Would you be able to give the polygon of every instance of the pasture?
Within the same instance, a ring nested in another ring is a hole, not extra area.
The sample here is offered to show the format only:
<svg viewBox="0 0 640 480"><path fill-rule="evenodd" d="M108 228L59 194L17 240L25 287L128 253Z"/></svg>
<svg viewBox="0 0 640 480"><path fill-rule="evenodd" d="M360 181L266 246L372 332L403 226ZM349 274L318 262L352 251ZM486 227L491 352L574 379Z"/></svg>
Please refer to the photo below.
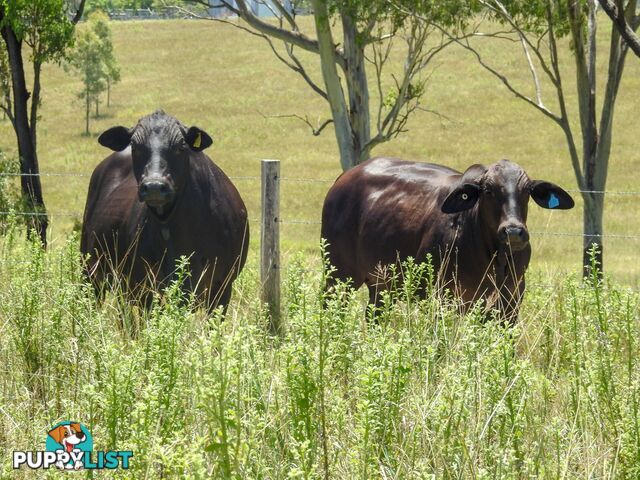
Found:
<svg viewBox="0 0 640 480"><path fill-rule="evenodd" d="M578 206L564 213L530 207L533 255L519 324L509 331L494 322L482 322L479 310L460 316L454 301L416 300L412 294L421 277L431 276L427 266L404 265L413 280L396 292L399 302L387 304L378 326L365 322L362 294L345 291L348 302L323 297L319 226L321 203L330 184L341 173L332 129L315 138L292 114L307 115L312 122L328 117L328 107L293 74L274 60L267 44L229 26L197 21L148 21L112 23L116 54L122 68L122 81L112 89L112 106L91 122L92 137L83 136L83 106L76 96L81 84L56 66L46 66L39 146L41 171L75 175L43 177L45 201L52 214L48 252L24 240L23 228L10 222L0 242L0 477L33 478L34 472L11 469L11 453L15 448L41 450L48 428L62 419L79 419L91 429L98 450L133 450L132 469L109 472L109 478L633 478L640 476L639 283L637 206L640 194L607 196L604 233L619 235L605 239L605 281L591 285L581 283L581 204L560 130L536 112L509 95L462 52L453 48L437 59L427 87L426 108L441 113L416 112L408 132L373 153L446 164L458 169L507 157L523 166L533 178L550 180L571 190ZM215 144L206 152L233 178L250 210L252 242L247 265L236 283L227 319L206 318L174 284L147 316L131 309L116 292L100 306L81 276L76 223L81 220L90 172L108 152L95 141L100 131L117 124L129 126L158 107L211 133ZM258 297L260 158L281 159L284 336L271 338ZM617 108L608 191L640 192L634 173L640 166L637 125L640 61L629 56ZM487 44L487 53L527 83L519 52ZM0 121L0 148L10 155L16 151L9 123ZM60 476L52 471L37 474L46 479ZM599 32L604 43L608 26Z"/></svg>
<svg viewBox="0 0 640 480"><path fill-rule="evenodd" d="M51 239L63 242L75 221L81 220L90 172L109 153L96 140L99 133L113 125L131 126L141 117L160 107L188 124L196 124L210 133L215 143L207 152L234 180L248 206L254 232L259 228L260 158L279 158L282 162L282 220L311 222L282 225L283 250L288 253L317 251L320 213L325 193L340 172L337 147L331 127L315 138L306 125L296 118L264 118L271 116L298 114L309 118L312 123L326 119L330 112L325 102L308 88L302 79L275 60L267 44L230 26L201 21L113 22L115 53L122 68L122 81L113 87L111 108L102 107L103 117L92 121L92 137L83 137L84 107L76 95L81 89L81 83L56 66L46 66L39 140L41 172L85 174L79 177L43 177L44 199L51 213L61 212L64 216L52 216ZM562 132L546 118L509 94L460 49L451 48L435 60L423 106L446 117L418 111L409 123L407 132L372 153L445 164L461 170L474 163L490 163L505 157L522 165L532 178L548 179L568 189L576 189ZM549 212L531 206L529 223L531 231L546 234L534 236L532 268L552 272L562 271L579 273L582 253L582 216L580 195L574 193L578 206L570 212ZM640 88L640 61L629 57L616 109L614 140L607 189L613 191L640 191L634 174L640 167L636 121L637 93ZM640 245L640 238L613 237L605 239L606 268L611 275L628 285L637 286L640 276L634 252ZM634 211L640 195L611 195L606 198L605 234L640 235ZM530 76L523 68L521 50L487 43L487 57L506 67L521 85L529 85ZM0 121L0 148L8 154L16 152L10 124ZM319 66L315 57L303 55L314 77L319 79ZM606 43L608 26L604 22L600 32L602 43ZM575 79L567 72L564 81L570 86ZM568 86L570 103L575 106L573 93ZM598 59L603 70L606 66L603 55Z"/></svg>

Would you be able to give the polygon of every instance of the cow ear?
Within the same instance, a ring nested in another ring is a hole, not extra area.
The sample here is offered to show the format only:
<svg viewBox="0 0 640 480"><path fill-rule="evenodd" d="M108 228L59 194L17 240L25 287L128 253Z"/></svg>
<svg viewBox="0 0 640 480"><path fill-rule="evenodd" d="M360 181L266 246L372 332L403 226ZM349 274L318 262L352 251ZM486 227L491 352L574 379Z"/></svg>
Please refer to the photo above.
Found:
<svg viewBox="0 0 640 480"><path fill-rule="evenodd" d="M185 136L185 140L192 150L199 152L207 148L212 145L213 141L211 137L205 132L197 127L193 126L188 129L188 130Z"/></svg>
<svg viewBox="0 0 640 480"><path fill-rule="evenodd" d="M564 190L558 186L552 183L544 181L533 181L530 188L531 196L538 205L546 209L557 209L564 210L573 208L575 203L572 197Z"/></svg>
<svg viewBox="0 0 640 480"><path fill-rule="evenodd" d="M125 149L130 143L133 131L122 126L117 126L109 129L104 132L99 136L98 141L101 145L115 151L120 151Z"/></svg>
<svg viewBox="0 0 640 480"><path fill-rule="evenodd" d="M470 183L465 183L453 189L447 197L441 207L443 213L451 214L460 212L472 208L479 198L480 188L478 185Z"/></svg>

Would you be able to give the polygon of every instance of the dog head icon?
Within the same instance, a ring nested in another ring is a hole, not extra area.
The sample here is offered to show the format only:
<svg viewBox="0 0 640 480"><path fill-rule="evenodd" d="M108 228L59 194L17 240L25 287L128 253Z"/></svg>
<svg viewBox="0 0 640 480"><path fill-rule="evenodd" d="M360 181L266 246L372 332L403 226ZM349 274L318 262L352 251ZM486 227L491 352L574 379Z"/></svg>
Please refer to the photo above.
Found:
<svg viewBox="0 0 640 480"><path fill-rule="evenodd" d="M66 452L72 452L76 446L86 440L86 434L82 431L80 423L72 423L67 425L60 425L47 433L59 444L62 445Z"/></svg>

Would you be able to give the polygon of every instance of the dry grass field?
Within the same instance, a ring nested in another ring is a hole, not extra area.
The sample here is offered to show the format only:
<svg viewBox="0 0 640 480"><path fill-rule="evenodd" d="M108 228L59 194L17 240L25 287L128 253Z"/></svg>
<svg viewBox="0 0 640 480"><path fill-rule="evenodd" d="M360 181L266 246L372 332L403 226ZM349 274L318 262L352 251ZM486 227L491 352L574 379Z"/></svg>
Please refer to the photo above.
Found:
<svg viewBox="0 0 640 480"><path fill-rule="evenodd" d="M92 137L83 136L83 104L77 97L81 83L56 65L45 68L42 119L39 136L41 171L90 174L94 166L109 153L96 142L97 134L115 124L132 125L142 116L160 107L187 123L206 129L215 139L209 154L231 177L243 177L235 180L249 208L251 219L259 219L259 175L261 158L276 158L282 160L282 220L318 222L325 192L340 172L336 143L331 127L315 138L305 124L294 118L269 118L294 114L305 115L313 122L328 117L329 108L300 78L276 61L266 43L228 25L205 21L187 20L112 23L115 51L122 70L122 81L113 88L111 108L102 107L102 117L92 120ZM576 185L561 131L547 119L511 95L461 49L452 47L436 59L426 74L430 76L423 106L440 113L417 112L408 124L408 132L372 153L446 164L462 170L472 163L488 163L506 157L521 164L532 177L550 180L575 191ZM630 54L616 110L614 140L608 187L612 191L640 191L636 174L640 165L639 138L637 124L640 84L640 61ZM550 274L581 271L581 237L548 235L562 233L581 234L581 201L576 193L578 207L569 212L553 212L531 207L529 229L547 235L534 235L532 268ZM83 211L88 177L44 177L45 199L49 212L71 214L53 217L51 235L54 245L62 240ZM640 277L636 254L640 238L609 237L605 240L606 268L616 279L637 287ZM640 236L636 212L640 195L609 195L606 200L606 234ZM491 61L505 69L518 83L532 90L520 48L487 42L483 50ZM282 225L283 251L317 252L319 233L318 224L299 223ZM0 122L0 148L11 155L16 150L8 121ZM303 55L314 78L319 78L318 58ZM565 72L569 103L575 106L570 69ZM606 48L608 27L604 21L600 32L602 52ZM563 61L568 65L571 60L566 44ZM603 74L607 61L602 53L599 62ZM325 182L296 182L301 177ZM254 241L260 224L253 222ZM549 105L554 105L552 96L547 96ZM402 66L396 57L395 69Z"/></svg>

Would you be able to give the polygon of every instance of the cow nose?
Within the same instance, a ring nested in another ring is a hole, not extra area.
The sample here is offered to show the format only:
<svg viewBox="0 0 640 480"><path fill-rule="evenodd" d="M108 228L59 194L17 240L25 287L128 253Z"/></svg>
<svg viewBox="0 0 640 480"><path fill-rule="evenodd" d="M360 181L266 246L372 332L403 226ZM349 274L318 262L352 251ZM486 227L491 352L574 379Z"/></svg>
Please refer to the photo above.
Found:
<svg viewBox="0 0 640 480"><path fill-rule="evenodd" d="M170 197L171 191L170 187L166 182L158 181L148 181L141 184L139 190L140 199L150 204L156 205L156 204L160 205L166 203Z"/></svg>
<svg viewBox="0 0 640 480"><path fill-rule="evenodd" d="M529 236L528 232L526 228L522 226L515 226L507 226L501 229L500 238L503 242L507 242L512 245L520 245L524 246L529 240Z"/></svg>

